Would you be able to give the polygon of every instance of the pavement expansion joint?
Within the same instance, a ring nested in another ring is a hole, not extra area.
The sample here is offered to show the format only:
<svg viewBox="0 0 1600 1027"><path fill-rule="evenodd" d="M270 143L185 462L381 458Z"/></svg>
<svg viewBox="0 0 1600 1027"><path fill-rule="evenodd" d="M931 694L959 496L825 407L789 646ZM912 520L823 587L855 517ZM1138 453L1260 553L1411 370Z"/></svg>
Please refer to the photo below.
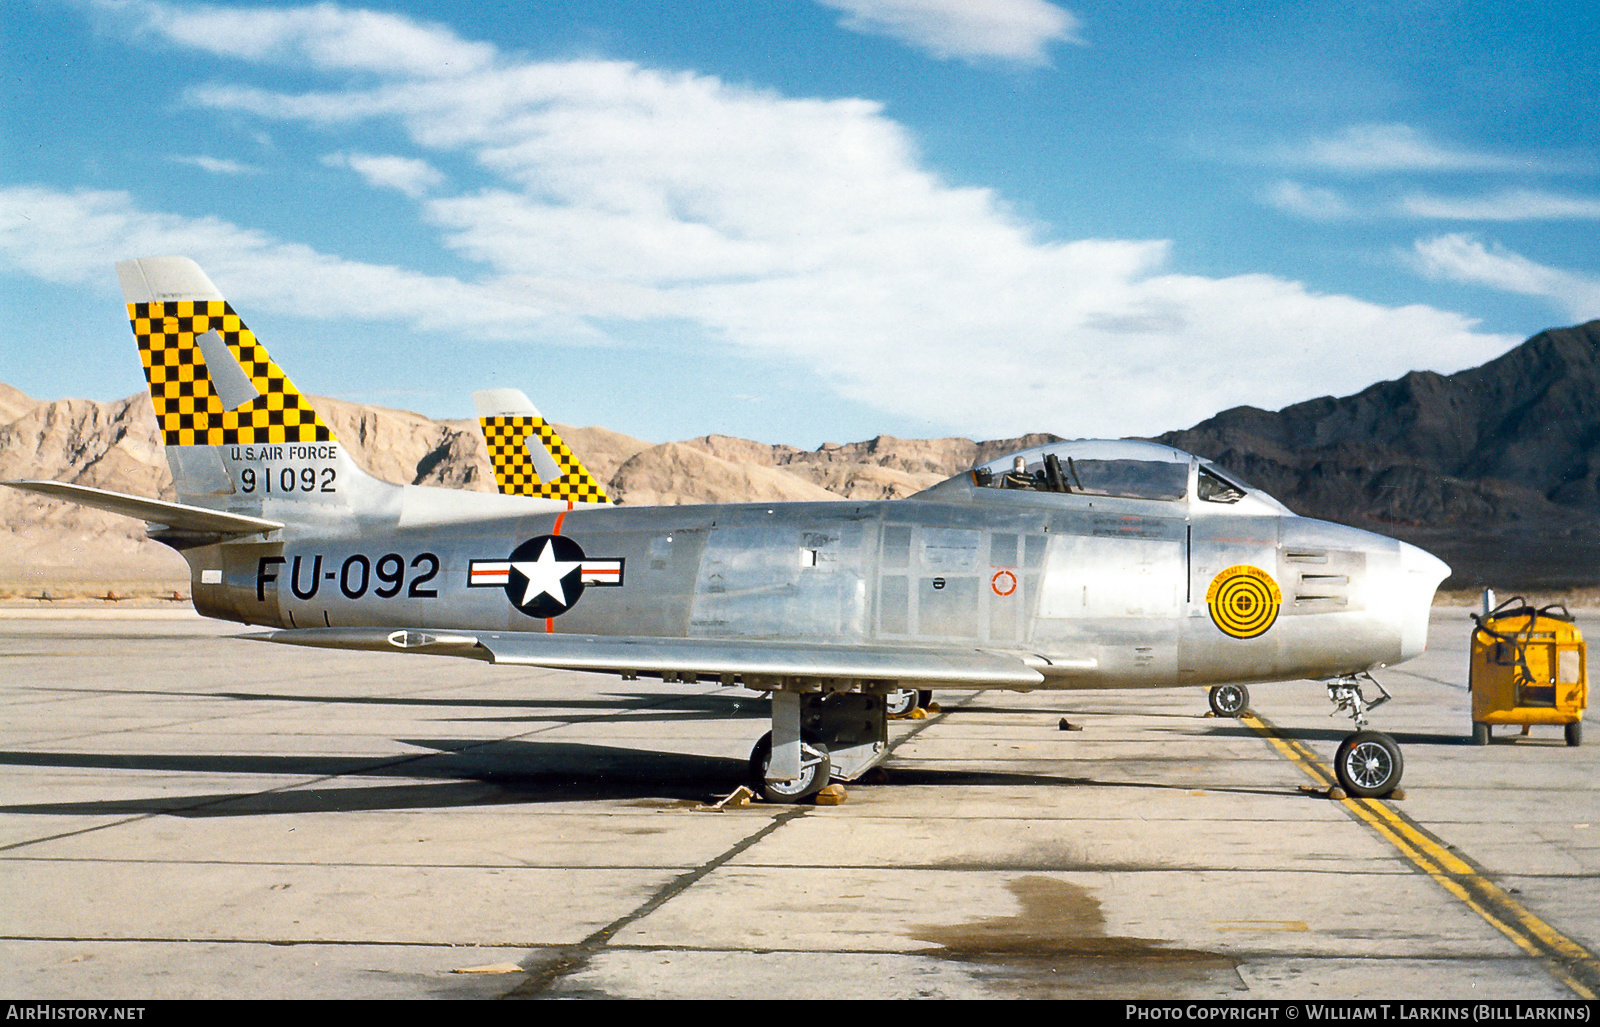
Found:
<svg viewBox="0 0 1600 1027"><path fill-rule="evenodd" d="M780 812L759 829L700 866L670 881L634 910L601 928L548 964L539 969L502 997L507 998L540 998L560 980L584 969L595 954L610 946L611 941L623 928L644 918L728 862L751 848L789 822L806 815L811 807L795 806Z"/></svg>

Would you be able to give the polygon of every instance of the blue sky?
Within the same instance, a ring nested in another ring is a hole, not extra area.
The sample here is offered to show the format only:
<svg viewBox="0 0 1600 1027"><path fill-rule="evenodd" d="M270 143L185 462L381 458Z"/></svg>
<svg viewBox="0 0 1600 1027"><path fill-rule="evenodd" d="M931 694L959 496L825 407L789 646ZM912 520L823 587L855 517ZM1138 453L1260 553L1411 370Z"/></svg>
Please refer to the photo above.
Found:
<svg viewBox="0 0 1600 1027"><path fill-rule="evenodd" d="M210 4L137 0L17 0L1 13L0 379L36 397L120 398L143 386L111 266L119 258L178 253L197 259L303 390L452 417L470 416L473 389L520 386L556 421L601 424L655 441L720 432L806 446L875 436L1144 435L1185 426L1239 403L1274 408L1424 368L1447 372L1484 362L1540 329L1600 318L1600 5L1585 3L1046 3L1041 0L787 0L780 2Z"/></svg>

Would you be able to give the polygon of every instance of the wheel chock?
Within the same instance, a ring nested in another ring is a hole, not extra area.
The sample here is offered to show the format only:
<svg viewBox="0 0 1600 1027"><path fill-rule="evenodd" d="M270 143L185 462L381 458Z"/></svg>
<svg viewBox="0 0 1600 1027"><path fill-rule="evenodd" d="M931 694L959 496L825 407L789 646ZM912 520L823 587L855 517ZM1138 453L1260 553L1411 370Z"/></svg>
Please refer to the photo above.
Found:
<svg viewBox="0 0 1600 1027"><path fill-rule="evenodd" d="M936 702L930 702L924 709L928 715L942 713L942 708L940 704Z"/></svg>
<svg viewBox="0 0 1600 1027"><path fill-rule="evenodd" d="M741 785L727 796L712 804L700 805L697 809L703 811L721 812L729 808L741 808L749 806L754 794L749 787Z"/></svg>
<svg viewBox="0 0 1600 1027"><path fill-rule="evenodd" d="M514 963L504 962L500 963L488 964L469 967L453 968L449 972L453 974L493 974L526 973L526 969Z"/></svg>
<svg viewBox="0 0 1600 1027"><path fill-rule="evenodd" d="M1342 788L1336 785L1326 789L1313 785L1302 785L1299 790L1303 794L1331 800L1342 800L1348 797ZM1400 801L1406 800L1406 792L1401 788L1397 787L1387 795L1377 797L1381 799Z"/></svg>
<svg viewBox="0 0 1600 1027"><path fill-rule="evenodd" d="M1059 720L1058 730L1065 731L1079 731L1083 730L1082 724L1074 724L1070 722L1064 717Z"/></svg>
<svg viewBox="0 0 1600 1027"><path fill-rule="evenodd" d="M844 784L833 783L826 786L817 793L814 800L816 805L823 806L836 806L844 804L847 800L848 794Z"/></svg>

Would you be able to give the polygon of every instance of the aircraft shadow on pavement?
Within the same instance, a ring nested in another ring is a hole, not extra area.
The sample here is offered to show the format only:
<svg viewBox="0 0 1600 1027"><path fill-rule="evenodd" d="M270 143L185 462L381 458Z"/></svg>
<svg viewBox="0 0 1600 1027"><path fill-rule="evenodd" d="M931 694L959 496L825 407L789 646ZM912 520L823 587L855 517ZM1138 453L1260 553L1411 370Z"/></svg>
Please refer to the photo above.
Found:
<svg viewBox="0 0 1600 1027"><path fill-rule="evenodd" d="M719 694L678 696L643 694L610 693L610 700L553 701L525 703L506 702L506 706L538 707L542 705L560 713L450 718L465 723L571 723L595 721L597 712L610 712L606 722L620 724L645 722L676 723L699 721L759 720L766 723L770 718L770 699L748 694L733 696Z"/></svg>
<svg viewBox="0 0 1600 1027"><path fill-rule="evenodd" d="M1206 719L1203 703L1193 710L1169 709L1134 709L1124 706L1110 706L1064 705L1035 706L990 702L962 704L958 707L946 707L947 711L958 709L963 716L973 714L1063 716L1070 718L1097 716L1136 716L1143 719L1173 719L1193 721Z"/></svg>
<svg viewBox="0 0 1600 1027"><path fill-rule="evenodd" d="M436 752L387 757L182 755L0 752L0 765L92 769L353 779L285 784L257 791L3 805L0 814L85 815L93 816L160 813L191 817L337 812L577 801L646 799L700 802L731 791L744 781L749 769L743 759L566 743L434 740L408 742ZM373 784L355 782L376 777L409 779L409 783Z"/></svg>
<svg viewBox="0 0 1600 1027"><path fill-rule="evenodd" d="M748 779L745 759L561 742L404 739L404 743L435 751L387 757L0 752L0 765L172 773L307 777L319 780L303 783L291 781L252 792L238 791L95 800L0 805L0 815L119 816L161 814L192 818L467 807L585 801L645 800L700 803L728 793ZM1193 786L981 768L953 769L889 766L883 779L891 786L965 786L972 787L1087 786L1168 790ZM1272 789L1210 789L1267 794ZM373 778L402 779L395 783L367 783Z"/></svg>
<svg viewBox="0 0 1600 1027"><path fill-rule="evenodd" d="M1411 732L1382 731L1398 743L1404 745L1465 746L1473 744L1469 735ZM1354 731L1353 726L1326 728L1286 728L1275 724L1276 729L1283 737L1308 742L1341 742ZM1210 733L1221 736L1244 737L1260 737L1255 731L1241 724L1220 723ZM1382 730L1380 726L1370 725L1368 730Z"/></svg>
<svg viewBox="0 0 1600 1027"><path fill-rule="evenodd" d="M224 699L247 702L383 706L405 708L472 709L532 711L562 711L544 715L456 718L465 722L499 722L574 723L594 720L596 712L610 712L631 722L653 719L673 723L692 720L770 719L770 699L743 691L679 695L638 692L610 692L587 698L535 699L461 699L424 696L328 695L261 692L196 692L149 689L50 689L60 691L162 696L205 700Z"/></svg>

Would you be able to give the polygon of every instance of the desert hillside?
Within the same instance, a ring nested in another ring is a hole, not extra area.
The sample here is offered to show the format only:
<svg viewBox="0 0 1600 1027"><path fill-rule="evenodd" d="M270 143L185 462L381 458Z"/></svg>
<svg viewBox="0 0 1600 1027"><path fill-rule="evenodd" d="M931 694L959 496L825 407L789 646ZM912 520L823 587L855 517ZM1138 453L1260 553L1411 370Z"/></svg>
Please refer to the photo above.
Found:
<svg viewBox="0 0 1600 1027"><path fill-rule="evenodd" d="M1347 397L1316 399L1273 412L1241 406L1159 440L1212 459L1306 515L1357 525L1419 543L1453 564L1452 588L1593 590L1600 585L1600 321L1541 333L1486 365L1450 375L1416 372ZM1056 438L1041 434L983 442L960 438L905 440L888 436L808 450L716 435L657 445L600 427L560 427L563 437L623 505L903 498L981 461ZM186 590L187 573L178 555L146 538L137 521L0 488L0 592ZM76 399L39 401L0 383L0 479L45 478L171 499L170 481L148 398L142 393L110 404ZM493 488L484 444L474 421L438 422L418 414L313 397L315 407L360 463L383 480L487 491Z"/></svg>
<svg viewBox="0 0 1600 1027"><path fill-rule="evenodd" d="M602 428L559 426L562 436L619 503L660 505L732 502L903 498L989 456L1054 438L1042 435L980 443L965 439L901 440L888 437L808 451L721 436L654 444ZM90 594L186 591L188 575L180 556L145 537L142 522L0 488L0 511L6 528L0 535L0 593ZM143 393L112 403L73 399L44 402L0 383L0 480L35 478L65 481L126 493L174 498L150 403ZM360 464L386 481L488 491L494 487L484 443L475 421L436 421L412 412L361 405L325 397L311 397L314 406Z"/></svg>

